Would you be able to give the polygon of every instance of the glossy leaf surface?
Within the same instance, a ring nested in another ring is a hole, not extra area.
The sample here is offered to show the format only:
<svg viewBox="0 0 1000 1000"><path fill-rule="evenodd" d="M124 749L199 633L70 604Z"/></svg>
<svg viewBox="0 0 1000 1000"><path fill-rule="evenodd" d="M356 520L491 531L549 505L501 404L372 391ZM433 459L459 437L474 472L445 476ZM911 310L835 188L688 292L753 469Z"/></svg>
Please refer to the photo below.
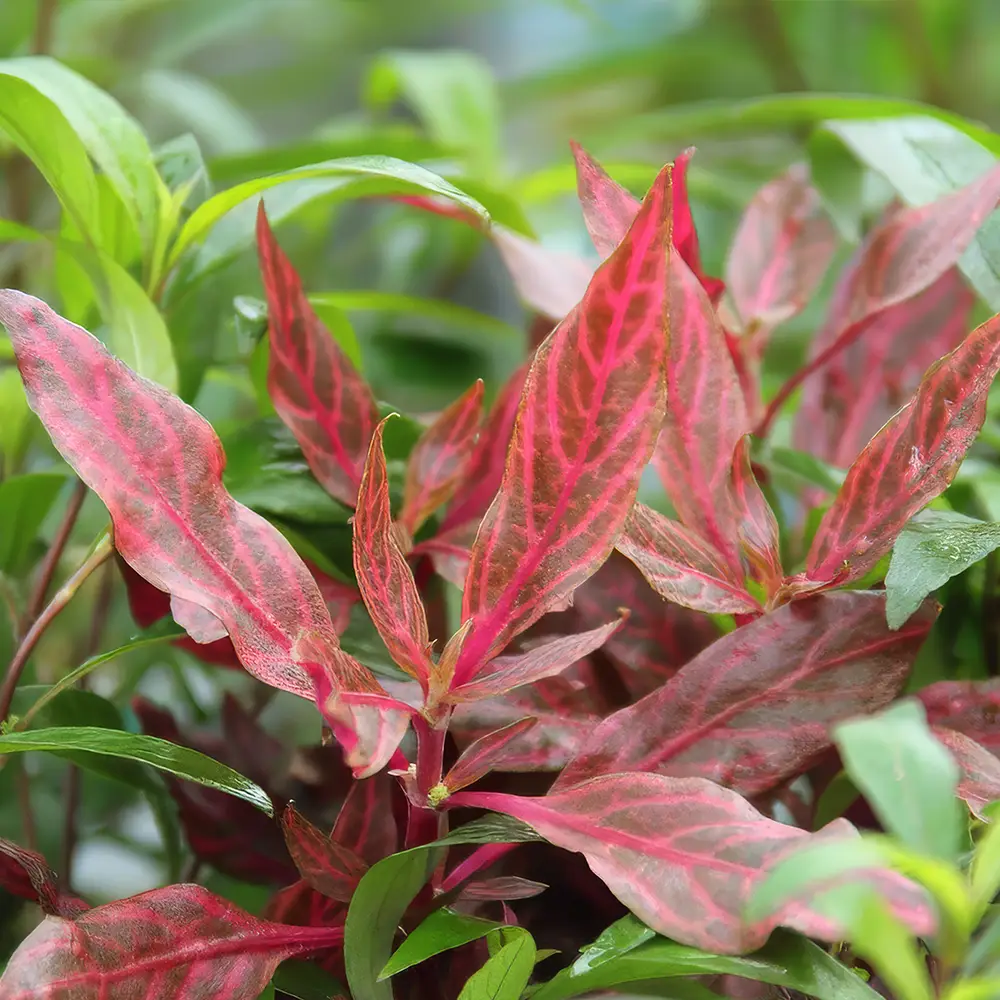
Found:
<svg viewBox="0 0 1000 1000"><path fill-rule="evenodd" d="M438 954L458 947L481 938L499 926L497 922L465 914L444 907L433 912L408 935L394 953L380 974L381 979L389 978L406 969Z"/></svg>
<svg viewBox="0 0 1000 1000"><path fill-rule="evenodd" d="M522 932L492 955L483 967L471 976L459 995L459 1000L519 1000L531 976L536 960L536 947L530 935Z"/></svg>
<svg viewBox="0 0 1000 1000"><path fill-rule="evenodd" d="M884 622L884 598L874 593L846 592L822 595L788 604L720 638L686 665L662 687L602 721L560 777L556 787L563 788L596 775L628 771L653 771L674 776L706 778L751 796L806 768L831 744L830 725L842 719L879 710L889 704L902 687L912 663L937 614L931 602L899 632L890 632Z"/></svg>
<svg viewBox="0 0 1000 1000"><path fill-rule="evenodd" d="M666 346L664 283L671 238L670 169L666 168L651 189L625 241L597 271L579 307L539 346L526 381L500 491L482 522L473 550L463 600L463 620L474 618L455 677L459 684L470 678L515 635L565 599L608 557L636 494L639 476L649 457L663 413L663 362Z"/></svg>

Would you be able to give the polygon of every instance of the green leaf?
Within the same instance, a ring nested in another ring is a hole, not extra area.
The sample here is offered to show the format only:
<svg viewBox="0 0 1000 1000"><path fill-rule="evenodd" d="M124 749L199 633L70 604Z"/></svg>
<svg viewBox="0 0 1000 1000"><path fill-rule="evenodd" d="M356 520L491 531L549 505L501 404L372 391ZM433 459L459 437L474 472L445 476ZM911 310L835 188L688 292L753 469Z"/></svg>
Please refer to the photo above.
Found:
<svg viewBox="0 0 1000 1000"><path fill-rule="evenodd" d="M323 969L313 963L298 961L289 961L282 964L273 976L272 983L276 989L298 1000L329 1000L333 997L346 994L344 987L332 976Z"/></svg>
<svg viewBox="0 0 1000 1000"><path fill-rule="evenodd" d="M829 493L836 494L846 477L846 471L838 469L808 453L785 447L777 446L768 448L762 451L762 460L774 474L776 480L784 483L797 492L804 486L817 486Z"/></svg>
<svg viewBox="0 0 1000 1000"><path fill-rule="evenodd" d="M584 960L590 949L585 950L577 961L532 994L532 1000L562 1000L631 982L697 975L734 975L799 991L818 1000L876 1000L877 994L849 969L815 944L795 935L777 931L764 948L746 957L712 955L658 936L633 947L626 936L624 952L617 956L603 950L599 964Z"/></svg>
<svg viewBox="0 0 1000 1000"><path fill-rule="evenodd" d="M0 368L0 461L3 467L3 473L8 476L20 469L28 449L33 432L41 426L29 407L21 378L17 367ZM0 336L0 357L12 359L13 353L9 339ZM0 549L8 543L0 538Z"/></svg>
<svg viewBox="0 0 1000 1000"><path fill-rule="evenodd" d="M865 169L840 141L823 129L813 132L808 144L811 181L818 192L823 204L843 239L850 243L857 243L861 240L864 211L864 189Z"/></svg>
<svg viewBox="0 0 1000 1000"><path fill-rule="evenodd" d="M268 189L288 182L311 179L331 179L330 193L336 192L341 198L401 194L430 194L450 199L470 211L486 223L490 221L489 213L478 202L434 173L418 165L384 156L367 156L316 163L245 182L216 195L198 207L184 225L168 257L168 268L173 266L185 251L205 236L215 223L233 208Z"/></svg>
<svg viewBox="0 0 1000 1000"><path fill-rule="evenodd" d="M447 908L442 908L432 913L408 935L386 964L378 977L380 981L395 975L436 955L479 939L502 924L498 922L463 914Z"/></svg>
<svg viewBox="0 0 1000 1000"><path fill-rule="evenodd" d="M955 793L960 771L953 758L930 732L923 707L914 699L895 704L878 715L839 724L834 729L834 737L847 773L866 799L885 829L894 833L915 851L952 861L961 849L966 824L965 811Z"/></svg>
<svg viewBox="0 0 1000 1000"><path fill-rule="evenodd" d="M941 1000L993 1000L1000 995L1000 977L985 978L961 981L956 982L941 995Z"/></svg>
<svg viewBox="0 0 1000 1000"><path fill-rule="evenodd" d="M927 117L904 117L862 122L829 122L824 127L839 138L859 159L884 177L907 205L921 205L931 202L973 181L995 165L1000 139L995 135L986 143L943 121ZM995 310L1000 309L1000 218L994 213L982 226L960 262L961 269L981 297Z"/></svg>
<svg viewBox="0 0 1000 1000"><path fill-rule="evenodd" d="M351 901L345 925L345 967L353 1000L391 1000L393 995L390 982L379 978L391 955L394 936L403 914L441 860L444 847L457 844L515 843L541 840L526 824L493 814L462 827L433 843L398 853L380 861L371 867L358 884Z"/></svg>
<svg viewBox="0 0 1000 1000"><path fill-rule="evenodd" d="M1000 821L1000 804L992 804L989 810L991 822L976 844L969 874L971 892L977 919L981 918L993 901L1000 889Z"/></svg>
<svg viewBox="0 0 1000 1000"><path fill-rule="evenodd" d="M981 521L958 513L939 510L925 510L914 517L903 529L893 547L889 570L885 578L886 596L886 617L890 629L899 629L919 607L925 597L1000 547L1000 523Z"/></svg>
<svg viewBox="0 0 1000 1000"><path fill-rule="evenodd" d="M0 572L16 577L25 572L31 565L32 546L45 519L67 481L68 473L55 471L24 474L10 477L0 483Z"/></svg>
<svg viewBox="0 0 1000 1000"><path fill-rule="evenodd" d="M898 1000L932 1000L934 993L928 974L926 961L915 940L883 902L873 895L863 906L859 918L852 929L852 946L855 952L876 970Z"/></svg>
<svg viewBox="0 0 1000 1000"><path fill-rule="evenodd" d="M430 51L387 51L372 64L365 88L367 104L376 109L387 108L400 96L413 108L431 139L442 145L464 152L470 167L480 177L487 177L495 171L499 155L500 106L493 74L485 60L470 52L451 50Z"/></svg>
<svg viewBox="0 0 1000 1000"><path fill-rule="evenodd" d="M524 933L502 948L468 979L457 1000L518 1000L528 983L534 968L536 953L535 943L529 934Z"/></svg>
<svg viewBox="0 0 1000 1000"><path fill-rule="evenodd" d="M151 765L158 769L243 799L269 815L273 815L273 807L267 794L256 784L229 768L196 751L154 737L87 726L79 726L0 734L0 755L37 750L60 753L81 751L124 758Z"/></svg>
<svg viewBox="0 0 1000 1000"><path fill-rule="evenodd" d="M25 81L56 105L118 194L141 240L144 261L149 262L156 240L161 201L166 195L166 189L157 172L150 147L140 126L112 97L83 77L55 60L43 55L0 61L0 72Z"/></svg>

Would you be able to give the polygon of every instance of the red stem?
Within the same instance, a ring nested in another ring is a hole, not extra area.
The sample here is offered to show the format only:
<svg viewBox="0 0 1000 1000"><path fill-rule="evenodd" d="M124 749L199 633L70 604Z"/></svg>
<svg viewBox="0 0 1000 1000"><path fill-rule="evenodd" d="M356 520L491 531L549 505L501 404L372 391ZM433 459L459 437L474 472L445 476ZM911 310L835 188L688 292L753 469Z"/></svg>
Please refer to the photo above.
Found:
<svg viewBox="0 0 1000 1000"><path fill-rule="evenodd" d="M441 886L442 892L448 892L454 889L466 881L478 872L494 863L520 845L516 843L509 844L488 844L480 846L456 866L445 878Z"/></svg>
<svg viewBox="0 0 1000 1000"><path fill-rule="evenodd" d="M425 801L428 794L433 787L440 783L443 775L444 746L447 733L447 719L442 720L438 725L433 725L420 715L413 715L413 724L417 739L416 780L416 789L421 799ZM441 835L444 814L435 809L411 803L409 809L406 836L406 848L430 843Z"/></svg>

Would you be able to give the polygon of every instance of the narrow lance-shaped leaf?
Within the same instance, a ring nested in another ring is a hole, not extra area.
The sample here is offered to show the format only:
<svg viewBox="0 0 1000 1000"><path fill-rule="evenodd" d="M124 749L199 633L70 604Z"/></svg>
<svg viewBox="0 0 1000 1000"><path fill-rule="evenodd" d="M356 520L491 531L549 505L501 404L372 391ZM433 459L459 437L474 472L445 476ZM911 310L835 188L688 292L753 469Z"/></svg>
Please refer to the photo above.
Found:
<svg viewBox="0 0 1000 1000"><path fill-rule="evenodd" d="M617 549L639 569L651 587L665 599L694 610L716 613L743 613L759 611L759 604L748 592L743 581L722 558L712 545L694 531L637 502L627 517L624 530L617 543Z"/></svg>
<svg viewBox="0 0 1000 1000"><path fill-rule="evenodd" d="M104 502L112 515L116 548L129 565L155 587L172 595L177 622L198 638L204 637L206 620L219 626L212 639L228 634L244 667L266 684L311 699L321 676L334 696L346 689L376 694L382 690L368 670L341 651L326 608L314 579L286 539L266 520L233 500L221 485L225 458L216 434L206 420L172 394L132 372L83 329L59 317L41 301L15 291L0 292L0 320L8 330L30 402L60 453ZM370 730L373 722L361 718L379 710L359 707L345 725ZM353 750L357 762L372 765L374 750L363 739Z"/></svg>
<svg viewBox="0 0 1000 1000"><path fill-rule="evenodd" d="M460 482L473 450L479 429L483 394L483 381L479 379L471 388L443 412L431 426L423 433L411 452L408 460L402 512L399 519L412 537L430 515L449 500Z"/></svg>
<svg viewBox="0 0 1000 1000"><path fill-rule="evenodd" d="M324 834L290 805L281 816L282 829L289 853L302 876L313 889L332 899L342 902L349 902L354 889L368 867L367 863L348 847L337 843L331 835Z"/></svg>
<svg viewBox="0 0 1000 1000"><path fill-rule="evenodd" d="M428 654L430 643L425 611L410 568L398 544L391 517L388 479L382 441L386 418L376 428L372 438L360 488L356 513L353 520L354 544L354 565L361 593L373 621L395 662L425 687L431 671L431 663Z"/></svg>
<svg viewBox="0 0 1000 1000"><path fill-rule="evenodd" d="M914 398L879 431L850 468L845 481L818 528L805 564L809 580L830 581L844 572L841 582L849 582L865 575L891 547L906 522L950 484L984 422L988 391L1000 367L1000 315L979 326L951 353L927 370Z"/></svg>
<svg viewBox="0 0 1000 1000"><path fill-rule="evenodd" d="M954 730L941 727L932 727L932 734L949 752L959 767L960 776L956 792L959 798L965 801L974 815L983 820L987 820L986 807L1000 799L1000 762L995 755L968 736Z"/></svg>
<svg viewBox="0 0 1000 1000"><path fill-rule="evenodd" d="M779 529L775 515L755 478L751 461L748 435L737 443L732 470L734 499L737 516L737 532L742 552L747 557L754 578L763 585L768 595L773 596L781 585L783 578L780 551Z"/></svg>
<svg viewBox="0 0 1000 1000"><path fill-rule="evenodd" d="M507 745L536 724L537 720L529 717L521 719L476 740L466 748L444 778L443 783L451 794L474 783L491 771L494 761L500 758Z"/></svg>
<svg viewBox="0 0 1000 1000"><path fill-rule="evenodd" d="M818 193L810 182L808 168L805 164L795 164L782 175L761 188L748 205L731 244L726 267L726 283L745 331L760 336L759 331L767 332L796 315L807 305L825 273L836 250L837 238L834 226L824 211Z"/></svg>
<svg viewBox="0 0 1000 1000"><path fill-rule="evenodd" d="M314 475L333 497L353 508L370 439L378 418L378 410L370 389L318 317L306 298L297 272L276 241L261 203L258 214L257 235L261 269L268 303L270 348L268 390L277 412L295 436Z"/></svg>
<svg viewBox="0 0 1000 1000"><path fill-rule="evenodd" d="M281 960L327 947L342 940L342 928L293 927L260 920L197 885L173 885L91 909L72 920L49 916L29 935L12 956L0 981L0 1000L37 1000L40 996L81 1000L92 997L155 997L180 986L186 1000L256 1000Z"/></svg>
<svg viewBox="0 0 1000 1000"><path fill-rule="evenodd" d="M648 770L679 777L703 777L753 796L806 769L833 742L829 727L839 720L885 708L900 691L911 665L937 614L931 601L898 632L890 632L884 621L884 598L872 592L845 592L820 595L788 604L720 638L680 670L670 681L633 705L614 713L593 729L578 755L567 765L556 785L561 788L604 773Z"/></svg>
<svg viewBox="0 0 1000 1000"><path fill-rule="evenodd" d="M399 835L393 810L392 796L399 791L397 781L384 771L363 780L353 782L335 822L332 837L338 843L348 848L371 865L399 850Z"/></svg>
<svg viewBox="0 0 1000 1000"><path fill-rule="evenodd" d="M72 917L90 907L86 902L66 893L61 886L57 875L51 870L43 857L35 851L27 850L8 840L0 839L0 888L11 894L38 904L45 913L67 917Z"/></svg>
<svg viewBox="0 0 1000 1000"><path fill-rule="evenodd" d="M592 870L637 917L657 932L685 944L724 954L745 953L763 945L773 928L782 924L819 939L839 940L846 930L804 900L790 903L771 916L750 925L741 918L755 884L789 849L818 840L854 835L854 827L839 819L816 835L767 819L736 793L702 779L645 774L615 774L598 777L564 791L535 798L491 792L460 792L451 799L453 805L495 810L522 820L555 845L583 853ZM856 876L887 891L896 912L917 933L927 933L935 926L932 911L918 888L888 872L865 870Z"/></svg>
<svg viewBox="0 0 1000 1000"><path fill-rule="evenodd" d="M509 451L501 489L483 520L472 553L463 600L463 620L474 619L454 677L457 685L468 680L511 639L566 598L601 565L612 549L635 495L662 419L664 400L663 360L667 341L664 289L671 234L670 166L658 176L624 242L596 273L579 307L540 345L527 377Z"/></svg>

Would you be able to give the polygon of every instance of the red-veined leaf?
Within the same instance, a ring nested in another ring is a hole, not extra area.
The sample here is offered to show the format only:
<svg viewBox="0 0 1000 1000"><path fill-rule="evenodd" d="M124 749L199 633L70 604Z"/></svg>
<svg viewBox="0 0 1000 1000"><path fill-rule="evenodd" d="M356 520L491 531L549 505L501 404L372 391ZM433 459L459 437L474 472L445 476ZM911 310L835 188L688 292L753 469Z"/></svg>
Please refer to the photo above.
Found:
<svg viewBox="0 0 1000 1000"><path fill-rule="evenodd" d="M757 340L762 330L767 332L796 315L807 305L822 279L836 250L837 240L836 231L822 207L819 195L810 183L808 166L796 163L782 175L762 187L748 205L731 244L726 267L726 284L745 331Z"/></svg>
<svg viewBox="0 0 1000 1000"><path fill-rule="evenodd" d="M455 674L456 685L466 682L514 636L564 600L608 557L631 506L662 420L664 400L663 361L667 340L664 286L670 247L670 166L658 176L624 242L596 273L579 307L539 346L524 386L501 489L483 520L473 549L463 599L463 620L474 619Z"/></svg>
<svg viewBox="0 0 1000 1000"><path fill-rule="evenodd" d="M399 836L393 806L393 795L399 792L398 783L383 771L371 777L353 783L338 814L332 834L333 839L351 850L370 865L399 850Z"/></svg>
<svg viewBox="0 0 1000 1000"><path fill-rule="evenodd" d="M1000 798L1000 760L989 751L969 737L953 730L935 726L932 731L935 737L952 755L960 769L960 779L956 791L958 796L966 802L974 815L981 819L986 819L984 808Z"/></svg>
<svg viewBox="0 0 1000 1000"><path fill-rule="evenodd" d="M504 383L495 400L464 471L461 481L453 497L441 526L444 532L472 521L478 522L491 504L501 484L506 457L529 364L523 365Z"/></svg>
<svg viewBox="0 0 1000 1000"><path fill-rule="evenodd" d="M367 863L349 848L337 843L331 835L324 834L290 805L282 815L281 822L287 848L297 869L308 884L318 892L340 902L349 902L358 882L368 868Z"/></svg>
<svg viewBox="0 0 1000 1000"><path fill-rule="evenodd" d="M257 239L261 271L268 304L270 351L267 389L278 414L293 433L315 477L331 495L349 507L354 506L369 441L379 415L373 393L308 303L298 274L274 238L261 201L257 221Z"/></svg>
<svg viewBox="0 0 1000 1000"><path fill-rule="evenodd" d="M617 543L617 549L639 569L651 587L665 599L694 610L718 613L746 613L760 610L760 606L747 591L743 582L712 546L696 532L637 502L627 517L624 530Z"/></svg>
<svg viewBox="0 0 1000 1000"><path fill-rule="evenodd" d="M261 916L266 919L282 924L318 928L338 928L343 930L348 907L317 892L304 880L300 880L272 895ZM311 956L309 960L324 969L333 976L341 980L345 978L342 942L335 941L333 946Z"/></svg>
<svg viewBox="0 0 1000 1000"><path fill-rule="evenodd" d="M616 712L597 726L556 783L560 789L601 774L629 771L653 771L677 777L702 777L753 796L806 769L831 743L830 729L839 720L884 709L897 695L938 611L931 600L900 630L892 633L886 624L884 596L868 592L845 592L821 595L788 604L720 638L679 671L670 681L633 705Z"/></svg>
<svg viewBox="0 0 1000 1000"><path fill-rule="evenodd" d="M732 461L737 444L751 428L744 396L722 327L709 300L694 274L677 255L671 256L667 274L667 309L671 328L667 357L667 413L652 461L682 523L702 536L718 551L732 570L731 576L742 580L744 573L738 549L738 518L732 493Z"/></svg>
<svg viewBox="0 0 1000 1000"><path fill-rule="evenodd" d="M542 883L516 876L498 876L496 877L472 880L465 885L457 897L459 900L480 901L515 900L533 898L546 890L548 886Z"/></svg>
<svg viewBox="0 0 1000 1000"><path fill-rule="evenodd" d="M1000 757L1000 680L985 681L942 681L931 685L917 692L917 696L925 706L929 724L957 731L969 737Z"/></svg>
<svg viewBox="0 0 1000 1000"><path fill-rule="evenodd" d="M72 917L88 909L89 905L83 900L64 892L57 875L50 869L44 858L36 852L23 848L6 839L0 839L0 888L11 894L38 904L44 913L66 917Z"/></svg>
<svg viewBox="0 0 1000 1000"><path fill-rule="evenodd" d="M747 558L754 578L761 583L769 597L775 595L782 583L784 575L781 563L779 529L774 513L759 486L754 475L751 462L749 440L748 436L738 441L733 459L733 492L738 519L737 530L741 549Z"/></svg>
<svg viewBox="0 0 1000 1000"><path fill-rule="evenodd" d="M447 699L454 703L474 701L501 695L515 688L557 675L598 648L621 626L628 616L626 610L618 620L582 633L561 637L541 644L525 652L493 659L473 680L452 688Z"/></svg>
<svg viewBox="0 0 1000 1000"><path fill-rule="evenodd" d="M835 941L845 932L821 912L811 910L807 901L795 901L765 920L749 925L741 917L754 886L785 854L812 841L856 834L846 820L837 820L816 835L767 819L738 794L702 779L645 774L613 774L593 779L562 792L534 798L490 792L462 792L451 798L451 805L490 809L522 819L554 845L582 853L593 871L630 910L652 929L679 942L722 954L745 953L762 946L775 926L783 924L811 936ZM920 889L889 873L869 870L850 875L889 889L896 913L917 933L927 933L935 927L933 914Z"/></svg>
<svg viewBox="0 0 1000 1000"><path fill-rule="evenodd" d="M696 151L691 147L675 158L674 165L673 192L672 191L674 217L673 242L681 258L695 275L712 303L717 303L725 288L723 281L706 275L702 269L699 243L686 187L686 173L688 164Z"/></svg>
<svg viewBox="0 0 1000 1000"><path fill-rule="evenodd" d="M916 296L878 314L857 341L847 347L803 387L802 402L795 416L795 444L838 467L847 468L865 445L916 389L926 368L953 349L964 339L969 328L969 318L975 299L957 268L951 268L928 288ZM828 322L816 338L814 354L825 348L838 328Z"/></svg>
<svg viewBox="0 0 1000 1000"><path fill-rule="evenodd" d="M413 559L424 555L429 559L436 573L460 589L464 586L469 564L471 551L478 529L478 522L469 521L442 532L416 545L411 551L410 555Z"/></svg>
<svg viewBox="0 0 1000 1000"><path fill-rule="evenodd" d="M382 441L386 419L378 424L372 437L357 500L357 507L353 522L353 543L354 564L360 591L373 622L395 662L426 689L432 666L428 653L430 645L426 615L411 569L398 544L390 511L389 486Z"/></svg>
<svg viewBox="0 0 1000 1000"><path fill-rule="evenodd" d="M347 709L338 698L346 690L377 694L383 691L369 670L342 651L316 582L286 539L268 521L232 499L221 484L225 458L218 438L206 419L167 391L137 375L108 353L98 340L33 297L11 290L0 292L0 319L8 330L30 402L60 453L110 510L116 547L127 563L152 585L171 594L175 615L182 603L216 620L228 634L246 670L269 685L308 698L315 698L317 678L324 679L326 711L339 720L339 733L350 738L352 759L359 768L380 767L383 761L363 736L384 723L367 717L382 711L373 705ZM395 713L389 726L405 727L406 718Z"/></svg>
<svg viewBox="0 0 1000 1000"><path fill-rule="evenodd" d="M0 981L0 1000L37 1000L41 997L58 997L63 1000L154 998L181 990L185 1000L254 1000L266 986L279 963L289 957L325 948L342 939L342 929L293 927L260 920L197 885L173 885L88 910L72 920L48 916L14 952Z"/></svg>
<svg viewBox="0 0 1000 1000"><path fill-rule="evenodd" d="M503 753L509 743L533 727L538 720L532 718L523 718L476 740L466 748L444 778L442 783L453 793L476 782L492 770L494 762L502 759Z"/></svg>
<svg viewBox="0 0 1000 1000"><path fill-rule="evenodd" d="M1000 367L1000 315L977 327L954 351L927 370L913 398L882 428L853 463L842 486L818 528L805 564L808 578L818 581L831 580L847 568L841 582L846 583L864 576L891 547L907 521L948 487L984 422L988 391Z"/></svg>
<svg viewBox="0 0 1000 1000"><path fill-rule="evenodd" d="M479 379L471 388L443 412L421 436L408 458L402 511L400 521L412 536L430 515L449 500L460 482L475 445L480 423L483 393L483 381Z"/></svg>

